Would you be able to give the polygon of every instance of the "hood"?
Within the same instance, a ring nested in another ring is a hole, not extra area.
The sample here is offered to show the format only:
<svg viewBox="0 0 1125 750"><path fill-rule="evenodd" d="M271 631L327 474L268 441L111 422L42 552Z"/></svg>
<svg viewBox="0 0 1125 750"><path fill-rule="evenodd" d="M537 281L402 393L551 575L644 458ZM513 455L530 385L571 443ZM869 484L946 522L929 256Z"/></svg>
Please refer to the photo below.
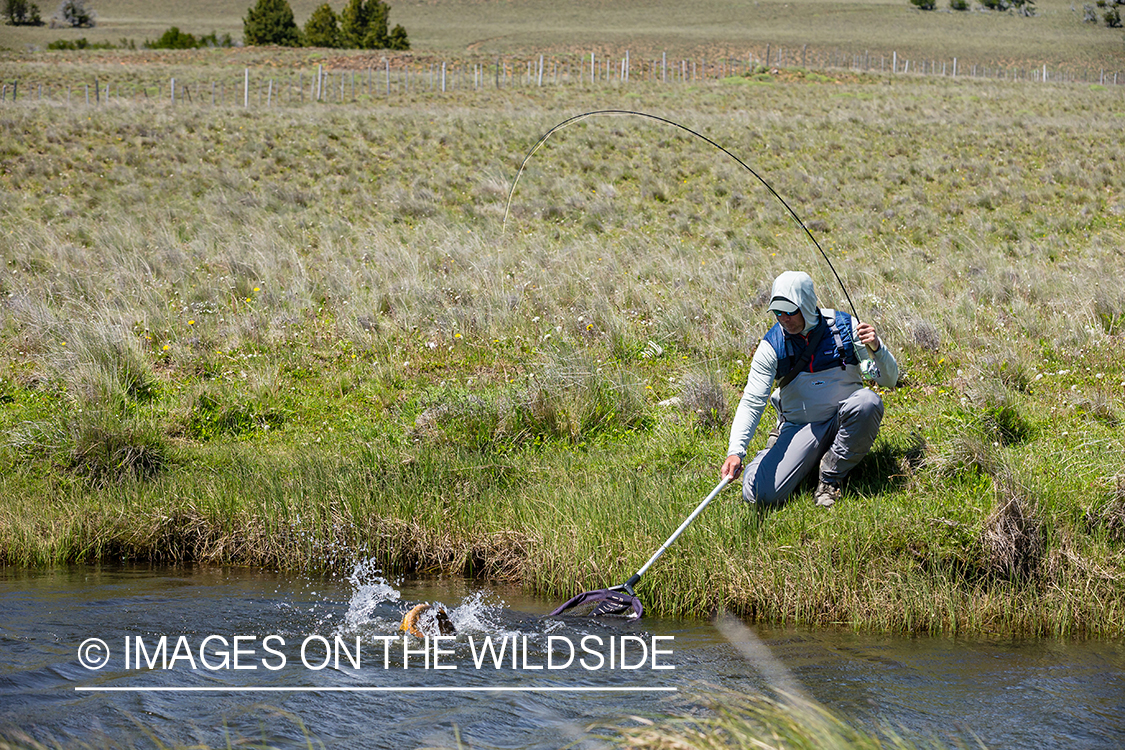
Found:
<svg viewBox="0 0 1125 750"><path fill-rule="evenodd" d="M817 323L819 318L817 302L814 288L813 281L807 273L798 271L785 271L774 280L770 299L782 298L791 302L799 308L805 320L805 328L803 333L808 333Z"/></svg>

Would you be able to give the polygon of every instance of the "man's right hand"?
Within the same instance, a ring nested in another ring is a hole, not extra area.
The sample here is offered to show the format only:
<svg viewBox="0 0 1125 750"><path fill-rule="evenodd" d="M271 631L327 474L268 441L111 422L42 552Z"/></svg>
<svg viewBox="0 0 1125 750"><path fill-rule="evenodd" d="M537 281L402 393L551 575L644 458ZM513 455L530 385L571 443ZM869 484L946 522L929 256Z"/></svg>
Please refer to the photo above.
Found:
<svg viewBox="0 0 1125 750"><path fill-rule="evenodd" d="M738 478L742 471L742 459L737 455L729 455L725 461L721 470L720 479L729 477L733 480Z"/></svg>

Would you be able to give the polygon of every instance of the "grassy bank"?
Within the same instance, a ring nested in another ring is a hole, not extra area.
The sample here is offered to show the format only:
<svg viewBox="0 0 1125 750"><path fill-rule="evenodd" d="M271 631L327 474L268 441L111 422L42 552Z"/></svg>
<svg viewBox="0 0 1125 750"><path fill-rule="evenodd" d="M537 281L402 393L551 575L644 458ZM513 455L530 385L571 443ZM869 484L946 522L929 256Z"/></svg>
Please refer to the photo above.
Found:
<svg viewBox="0 0 1125 750"><path fill-rule="evenodd" d="M129 558L324 569L374 555L390 570L440 570L515 580L552 598L625 580L712 487L725 450L727 423L746 374L771 278L788 267L809 269L827 306L843 306L838 285L778 202L734 163L676 130L638 119L598 118L561 132L530 162L503 227L508 187L521 159L544 130L577 111L618 106L647 110L696 128L749 162L795 207L834 259L861 317L875 322L904 367L902 386L883 394L887 407L881 439L831 514L816 512L806 489L785 509L762 516L725 494L646 576L640 592L653 613L705 615L722 606L751 619L922 632L1008 632L1119 637L1125 628L1125 447L1122 440L1125 206L1119 94L1111 88L851 76L730 79L674 89L499 91L381 104L288 107L269 110L125 103L86 109L25 103L0 109L2 154L0 354L0 560L21 566Z"/></svg>

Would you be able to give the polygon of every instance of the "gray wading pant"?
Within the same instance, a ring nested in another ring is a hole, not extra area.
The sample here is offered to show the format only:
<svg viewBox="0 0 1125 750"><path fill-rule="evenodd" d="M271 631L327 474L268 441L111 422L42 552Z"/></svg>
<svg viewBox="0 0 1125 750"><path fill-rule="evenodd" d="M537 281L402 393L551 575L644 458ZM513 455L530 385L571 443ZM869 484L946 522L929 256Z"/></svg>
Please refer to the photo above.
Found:
<svg viewBox="0 0 1125 750"><path fill-rule="evenodd" d="M806 424L783 422L772 432L765 449L758 452L743 473L743 497L748 502L766 505L780 503L819 465L820 480L839 483L870 450L877 436L884 410L881 397L868 388L858 390L842 402L834 418L826 421Z"/></svg>

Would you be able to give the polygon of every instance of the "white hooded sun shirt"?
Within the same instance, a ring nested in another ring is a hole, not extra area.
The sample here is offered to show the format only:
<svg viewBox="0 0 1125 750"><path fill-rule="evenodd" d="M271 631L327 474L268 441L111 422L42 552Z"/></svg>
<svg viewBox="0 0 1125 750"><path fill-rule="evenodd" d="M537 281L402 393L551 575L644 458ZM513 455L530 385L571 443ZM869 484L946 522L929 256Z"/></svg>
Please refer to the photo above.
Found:
<svg viewBox="0 0 1125 750"><path fill-rule="evenodd" d="M727 455L744 457L773 390L772 402L781 420L798 424L814 423L832 419L844 399L863 387L863 378L865 373L881 386L890 387L897 382L899 374L898 364L884 344L875 353L858 341L857 328L860 321L847 314L851 327L851 339L858 359L864 366L851 364L817 372L802 372L783 388L773 389L775 380L787 374L776 371L781 356L765 338L760 341L752 359L749 375L733 421ZM804 272L786 271L774 281L771 298L783 298L797 305L805 320L805 327L800 336L806 337L818 325L821 311L829 322L836 321L836 311L828 309L818 310L812 279Z"/></svg>

